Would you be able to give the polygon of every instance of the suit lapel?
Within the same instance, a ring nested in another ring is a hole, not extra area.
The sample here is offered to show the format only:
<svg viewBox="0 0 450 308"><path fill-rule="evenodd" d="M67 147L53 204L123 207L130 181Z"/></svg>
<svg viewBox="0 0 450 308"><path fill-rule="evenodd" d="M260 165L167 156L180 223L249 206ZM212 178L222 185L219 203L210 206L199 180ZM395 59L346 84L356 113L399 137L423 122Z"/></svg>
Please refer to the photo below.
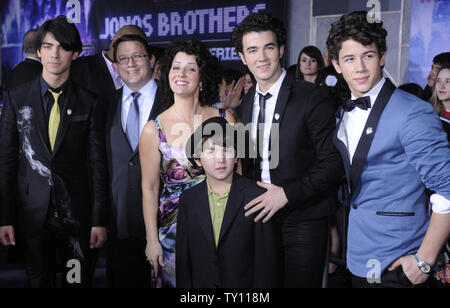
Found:
<svg viewBox="0 0 450 308"><path fill-rule="evenodd" d="M242 104L242 122L245 126L246 125L252 121L253 107L255 94L256 90L256 86L252 87L244 98L244 100Z"/></svg>
<svg viewBox="0 0 450 308"><path fill-rule="evenodd" d="M207 183L205 179L204 181L198 184L201 190L199 194L199 200L196 202L198 206L195 206L196 214L198 218L198 222L206 238L209 242L212 247L215 247L215 243L212 223L212 219L210 214L209 201L208 196Z"/></svg>
<svg viewBox="0 0 450 308"><path fill-rule="evenodd" d="M48 157L51 157L50 145L49 141L48 132L48 125L46 117L44 112L41 92L40 89L40 78L38 77L33 83L30 90L29 97L36 98L36 97L40 98L31 100L31 104L33 105L33 109L35 114L34 119L39 136L47 154L48 154Z"/></svg>
<svg viewBox="0 0 450 308"><path fill-rule="evenodd" d="M291 74L286 74L279 91L274 111L274 115L272 119L272 125L281 123L284 114L285 108L289 100L289 98L291 91L293 80ZM269 144L270 146L270 141Z"/></svg>
<svg viewBox="0 0 450 308"><path fill-rule="evenodd" d="M349 185L350 181L350 169L351 167L347 145L343 143L339 137L338 138L339 134L343 129L345 133L344 127L340 127L343 125L343 117L344 113L342 109L342 107L341 106L337 114L337 120L336 129L334 134L333 143L340 153L341 156L344 163L345 174L346 176L347 182Z"/></svg>
<svg viewBox="0 0 450 308"><path fill-rule="evenodd" d="M67 103L62 106L61 119L56 138L53 153L53 157L59 148L70 125L73 112L75 110L77 101L77 92L72 82L70 80L69 83L66 92L67 90L66 98L67 96Z"/></svg>
<svg viewBox="0 0 450 308"><path fill-rule="evenodd" d="M272 149L271 148L272 143L275 144L279 144L279 138L280 128L279 126L282 121L285 110L289 100L294 80L292 74L286 74L279 91L272 119L272 123L268 146L269 156L269 162L271 158L270 154ZM276 173L276 168L270 168L270 176L273 183L277 183L273 180L279 176ZM278 129L274 128L278 125Z"/></svg>
<svg viewBox="0 0 450 308"><path fill-rule="evenodd" d="M122 89L117 90L113 100L115 107L112 113L111 136L111 142L118 145L121 149L127 151L130 156L130 160L133 158L137 151L133 152L130 145L127 137L123 129L122 122L122 110L123 106L122 101Z"/></svg>
<svg viewBox="0 0 450 308"><path fill-rule="evenodd" d="M374 104L372 111L371 111L354 154L352 164L350 171L350 178L351 192L353 193L359 180L363 167L366 161L369 150L374 137L379 120L384 109L391 97L396 87L391 83L389 79L387 79L381 90Z"/></svg>
<svg viewBox="0 0 450 308"><path fill-rule="evenodd" d="M232 184L228 199L220 232L219 239L217 247L219 247L224 237L230 228L235 218L241 207L242 203L244 197L241 191L237 188L240 186L236 184L239 180L240 176L235 173L233 176Z"/></svg>

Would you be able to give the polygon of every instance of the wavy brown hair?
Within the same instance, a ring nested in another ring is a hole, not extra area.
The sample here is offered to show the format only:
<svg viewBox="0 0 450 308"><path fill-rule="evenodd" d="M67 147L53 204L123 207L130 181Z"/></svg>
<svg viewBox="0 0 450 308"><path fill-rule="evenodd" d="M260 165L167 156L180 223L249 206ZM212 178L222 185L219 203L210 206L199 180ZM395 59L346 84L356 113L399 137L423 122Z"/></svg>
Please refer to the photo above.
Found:
<svg viewBox="0 0 450 308"><path fill-rule="evenodd" d="M433 106L439 116L442 117L444 116L444 110L445 112L444 106L442 100L439 99L437 95L436 86L436 81L433 86L432 95L432 96L429 101ZM446 69L450 70L450 65L448 64L446 64L441 67L436 75L436 80L439 75L439 74L442 70Z"/></svg>

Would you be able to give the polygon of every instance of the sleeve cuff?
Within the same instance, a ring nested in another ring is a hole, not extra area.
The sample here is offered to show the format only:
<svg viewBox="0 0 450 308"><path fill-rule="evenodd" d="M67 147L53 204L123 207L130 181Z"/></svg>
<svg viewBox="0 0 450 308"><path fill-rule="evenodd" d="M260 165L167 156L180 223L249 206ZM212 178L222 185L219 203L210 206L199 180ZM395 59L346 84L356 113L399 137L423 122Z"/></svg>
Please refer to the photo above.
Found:
<svg viewBox="0 0 450 308"><path fill-rule="evenodd" d="M432 211L437 214L446 214L450 213L450 200L447 199L442 196L437 194L433 194L430 198L430 202L432 207Z"/></svg>

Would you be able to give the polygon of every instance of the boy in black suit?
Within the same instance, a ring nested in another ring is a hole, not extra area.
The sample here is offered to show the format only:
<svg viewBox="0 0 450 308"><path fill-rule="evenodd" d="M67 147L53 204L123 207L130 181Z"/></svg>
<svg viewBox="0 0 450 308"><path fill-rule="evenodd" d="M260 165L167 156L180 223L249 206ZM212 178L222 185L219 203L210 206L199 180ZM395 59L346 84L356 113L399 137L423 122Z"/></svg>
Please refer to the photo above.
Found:
<svg viewBox="0 0 450 308"><path fill-rule="evenodd" d="M280 280L280 240L274 223L254 223L252 217L244 217L244 205L264 192L255 182L234 173L235 164L238 156L236 142L237 130L221 117L215 117L204 122L191 137L186 146L186 155L194 163L203 167L206 175L205 181L186 191L180 197L176 244L176 286L183 288L237 288L278 287Z"/></svg>

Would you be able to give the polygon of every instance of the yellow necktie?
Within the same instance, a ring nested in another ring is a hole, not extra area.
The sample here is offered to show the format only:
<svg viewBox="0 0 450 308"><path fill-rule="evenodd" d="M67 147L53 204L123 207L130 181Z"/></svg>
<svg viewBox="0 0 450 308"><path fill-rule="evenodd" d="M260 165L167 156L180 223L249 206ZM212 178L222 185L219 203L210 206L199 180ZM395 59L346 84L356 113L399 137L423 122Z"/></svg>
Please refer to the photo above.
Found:
<svg viewBox="0 0 450 308"><path fill-rule="evenodd" d="M62 91L57 92L57 93L52 91L50 88L49 91L52 95L54 99L54 103L50 112L48 128L48 132L51 149L53 151L54 146L59 125L60 121L60 110L58 102L58 99L62 92Z"/></svg>

